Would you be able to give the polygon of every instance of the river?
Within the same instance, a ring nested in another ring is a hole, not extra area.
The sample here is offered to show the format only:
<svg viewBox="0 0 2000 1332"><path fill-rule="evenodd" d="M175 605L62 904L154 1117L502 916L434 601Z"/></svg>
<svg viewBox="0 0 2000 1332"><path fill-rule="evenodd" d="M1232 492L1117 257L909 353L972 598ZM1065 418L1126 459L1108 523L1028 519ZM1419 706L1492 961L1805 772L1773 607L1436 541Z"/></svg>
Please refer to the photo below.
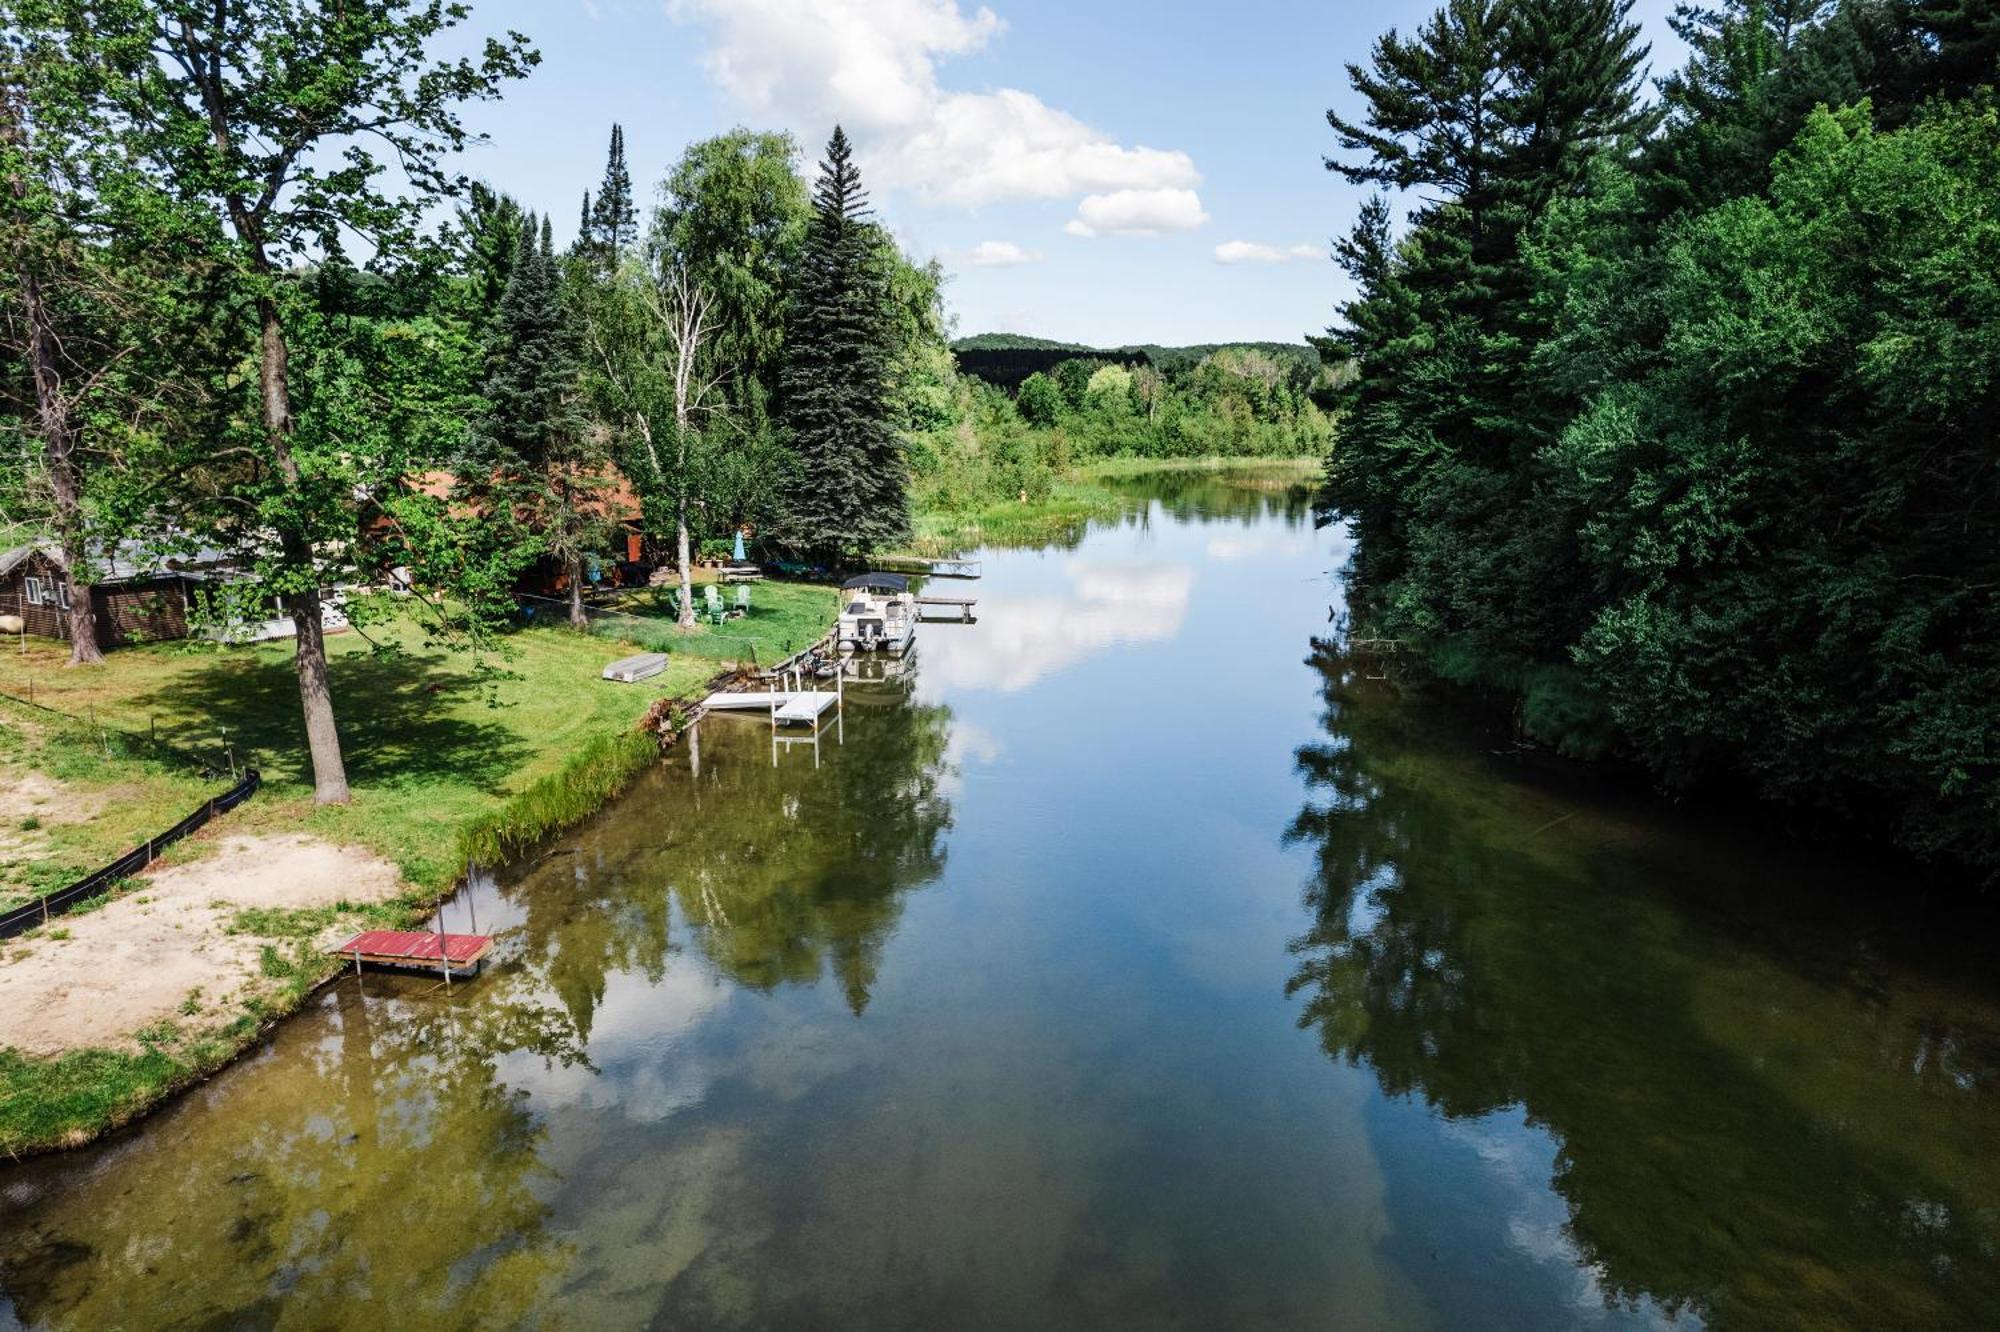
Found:
<svg viewBox="0 0 2000 1332"><path fill-rule="evenodd" d="M2000 1306L2000 1001L1969 935L1916 909L1907 871L1759 825L1670 809L1645 791L1520 753L1403 688L1394 660L1344 658L1328 641L1343 539L1312 525L1300 489L1205 476L1168 484L1064 549L985 552L977 625L925 625L914 661L850 686L843 722L820 745L774 749L762 721L718 716L601 816L450 904L447 925L497 931L497 962L447 995L425 981L374 976L332 985L261 1049L137 1128L91 1150L0 1169L0 1327L471 1327L1988 1327Z"/></svg>

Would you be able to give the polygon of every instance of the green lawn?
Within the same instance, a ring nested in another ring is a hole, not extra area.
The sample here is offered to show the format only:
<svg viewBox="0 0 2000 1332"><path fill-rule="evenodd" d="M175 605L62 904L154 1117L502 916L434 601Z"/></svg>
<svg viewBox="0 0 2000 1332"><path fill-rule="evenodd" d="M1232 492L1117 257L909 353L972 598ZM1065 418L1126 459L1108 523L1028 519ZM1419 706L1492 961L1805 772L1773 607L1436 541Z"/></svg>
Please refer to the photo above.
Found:
<svg viewBox="0 0 2000 1332"><path fill-rule="evenodd" d="M671 655L693 655L721 662L742 662L769 665L812 644L829 629L838 612L836 590L826 585L786 581L767 581L748 585L749 611L743 616L712 625L706 618L692 631L681 630L675 622L668 588L646 588L603 603L603 608L619 614L599 616L593 626L593 633L622 638ZM726 607L736 606L740 586L722 586L717 591ZM698 607L707 604L702 585L695 588Z"/></svg>
<svg viewBox="0 0 2000 1332"><path fill-rule="evenodd" d="M223 785L202 778L194 767L157 758L123 736L0 698L0 911L68 885L181 820Z"/></svg>
<svg viewBox="0 0 2000 1332"><path fill-rule="evenodd" d="M238 764L260 768L267 787L229 817L231 828L302 830L375 849L397 864L413 885L434 891L447 887L462 869L461 832L495 815L519 794L562 769L592 743L630 731L657 697L691 694L719 668L716 656L675 653L665 674L635 686L601 681L602 665L635 646L556 629L525 629L506 636L506 653L481 660L429 646L413 624L369 630L379 649L354 631L329 637L330 671L353 801L346 807L314 808L290 641L234 648L182 642L111 651L102 669L64 669L61 644L33 642L26 654L0 653L0 692L35 695L37 702L141 735L149 733L220 765L232 749Z"/></svg>

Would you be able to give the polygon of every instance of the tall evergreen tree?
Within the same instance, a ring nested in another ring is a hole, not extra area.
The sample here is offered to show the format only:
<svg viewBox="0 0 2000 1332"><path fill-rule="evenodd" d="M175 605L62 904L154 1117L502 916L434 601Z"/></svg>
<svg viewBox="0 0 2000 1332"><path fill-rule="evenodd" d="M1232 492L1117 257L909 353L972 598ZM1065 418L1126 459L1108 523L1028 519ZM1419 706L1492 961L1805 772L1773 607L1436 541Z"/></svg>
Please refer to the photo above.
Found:
<svg viewBox="0 0 2000 1332"><path fill-rule="evenodd" d="M1378 531L1363 563L1386 582L1357 588L1357 601L1398 605L1404 630L1453 640L1475 660L1527 658L1572 634L1562 550L1540 544L1527 514L1534 501L1535 458L1555 429L1545 391L1527 371L1541 321L1521 240L1549 200L1579 190L1593 156L1636 139L1651 121L1638 104L1638 69L1646 54L1623 0L1449 0L1412 39L1390 33L1377 42L1369 68L1349 69L1368 109L1361 121L1327 113L1343 149L1363 155L1326 164L1349 179L1416 191L1419 200L1402 243L1391 246L1386 208L1372 203L1340 256L1362 285L1331 345L1359 368L1339 453L1329 464L1329 507Z"/></svg>
<svg viewBox="0 0 2000 1332"><path fill-rule="evenodd" d="M903 442L892 422L890 367L896 349L884 238L869 218L867 200L845 131L836 126L814 187L813 208L787 322L787 358L781 375L782 417L798 464L786 488L784 536L799 551L829 559L862 554L904 538L908 534L907 465Z"/></svg>
<svg viewBox="0 0 2000 1332"><path fill-rule="evenodd" d="M468 281L469 315L475 336L485 341L497 315L515 264L525 226L525 213L513 198L476 181L469 187L468 204L458 213L458 231L463 249L461 262Z"/></svg>
<svg viewBox="0 0 2000 1332"><path fill-rule="evenodd" d="M622 125L613 123L604 176L595 197L585 194L585 208L589 233L599 258L608 264L633 246L637 238L637 215L626 158Z"/></svg>
<svg viewBox="0 0 2000 1332"><path fill-rule="evenodd" d="M566 580L571 624L587 627L582 601L585 559L603 532L599 498L605 485L604 459L578 403L581 362L578 324L565 295L561 270L553 252L548 220L529 215L522 227L513 269L488 341L486 374L482 389L486 407L458 467L460 494L488 515L497 540L530 541L561 569Z"/></svg>

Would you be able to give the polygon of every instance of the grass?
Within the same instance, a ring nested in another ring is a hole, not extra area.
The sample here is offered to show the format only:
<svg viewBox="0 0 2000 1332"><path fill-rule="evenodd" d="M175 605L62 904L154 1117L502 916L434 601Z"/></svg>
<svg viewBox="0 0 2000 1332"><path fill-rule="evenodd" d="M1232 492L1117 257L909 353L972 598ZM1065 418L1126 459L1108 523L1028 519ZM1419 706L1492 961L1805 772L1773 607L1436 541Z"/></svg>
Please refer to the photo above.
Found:
<svg viewBox="0 0 2000 1332"><path fill-rule="evenodd" d="M536 780L501 808L463 827L460 834L459 855L467 863L494 864L531 846L552 833L581 821L617 794L658 755L655 738L640 731L628 730L590 740L562 769Z"/></svg>
<svg viewBox="0 0 2000 1332"><path fill-rule="evenodd" d="M483 664L427 645L415 625L400 624L369 632L384 651L352 632L329 637L330 672L353 802L345 807L314 807L290 642L241 647L169 643L119 649L100 668L64 670L61 644L35 644L24 654L0 653L0 691L24 695L32 679L37 702L144 735L156 727L159 738L218 763L257 766L266 780L260 793L228 817L231 831L302 831L375 850L396 864L408 882L434 893L447 888L464 869L461 832L501 811L521 793L563 770L591 741L633 730L655 698L692 692L718 669L715 657L677 654L663 675L639 685L619 685L598 678L605 662L636 647L557 629L525 629L507 636L507 655ZM138 820L150 830L167 827L199 802L175 796L167 819L152 811Z"/></svg>
<svg viewBox="0 0 2000 1332"><path fill-rule="evenodd" d="M184 818L223 786L186 765L159 758L124 735L0 698L0 783L12 828L0 835L0 911L70 884Z"/></svg>
<svg viewBox="0 0 2000 1332"><path fill-rule="evenodd" d="M771 661L787 641L809 642L831 622L834 602L828 589L774 584L753 589L754 615L710 635L676 635L667 672L635 687L600 680L602 665L638 645L552 628L513 632L503 657L482 663L429 646L413 624L369 631L379 648L352 631L329 638L329 666L353 800L347 807L314 807L290 642L240 647L187 643L123 648L96 669L65 669L62 644L36 643L0 658L0 689L76 715L93 716L111 732L108 758L104 734L1 700L0 767L102 794L100 816L80 825L100 840L74 843L88 870L181 818L216 788L162 760L127 752L116 731L158 738L213 763L259 767L266 782L259 794L226 817L229 832L305 832L374 850L394 862L414 889L397 902L237 913L230 931L261 939L255 982L238 1009L205 1011L199 993L182 1001L179 1016L135 1034L139 1051L88 1049L46 1059L0 1049L0 1152L15 1154L85 1143L220 1068L342 966L316 950L318 936L338 924L404 929L418 924L474 858L494 860L592 812L640 771L657 750L639 726L657 700L691 695L733 656L728 629L740 625L742 654ZM53 835L52 813L40 808L11 822L41 822L10 837Z"/></svg>
<svg viewBox="0 0 2000 1332"><path fill-rule="evenodd" d="M705 620L690 631L676 625L666 588L645 588L604 604L621 615L602 619L592 627L594 633L621 638L657 650L707 658L715 662L740 661L769 665L811 644L827 630L837 613L836 591L829 586L789 581L771 581L749 585L749 613L714 626ZM737 587L719 589L725 604L736 605ZM705 596L697 587L698 602Z"/></svg>

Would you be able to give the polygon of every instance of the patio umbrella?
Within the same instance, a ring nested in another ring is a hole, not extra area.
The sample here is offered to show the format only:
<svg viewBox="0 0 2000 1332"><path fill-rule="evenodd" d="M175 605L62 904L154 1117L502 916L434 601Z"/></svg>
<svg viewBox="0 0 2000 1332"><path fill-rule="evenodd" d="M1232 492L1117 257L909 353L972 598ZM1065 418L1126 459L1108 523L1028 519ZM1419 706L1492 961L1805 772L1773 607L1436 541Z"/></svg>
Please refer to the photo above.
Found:
<svg viewBox="0 0 2000 1332"><path fill-rule="evenodd" d="M733 554L733 560L738 563L746 561L746 551L742 532L739 528L735 534Z"/></svg>

